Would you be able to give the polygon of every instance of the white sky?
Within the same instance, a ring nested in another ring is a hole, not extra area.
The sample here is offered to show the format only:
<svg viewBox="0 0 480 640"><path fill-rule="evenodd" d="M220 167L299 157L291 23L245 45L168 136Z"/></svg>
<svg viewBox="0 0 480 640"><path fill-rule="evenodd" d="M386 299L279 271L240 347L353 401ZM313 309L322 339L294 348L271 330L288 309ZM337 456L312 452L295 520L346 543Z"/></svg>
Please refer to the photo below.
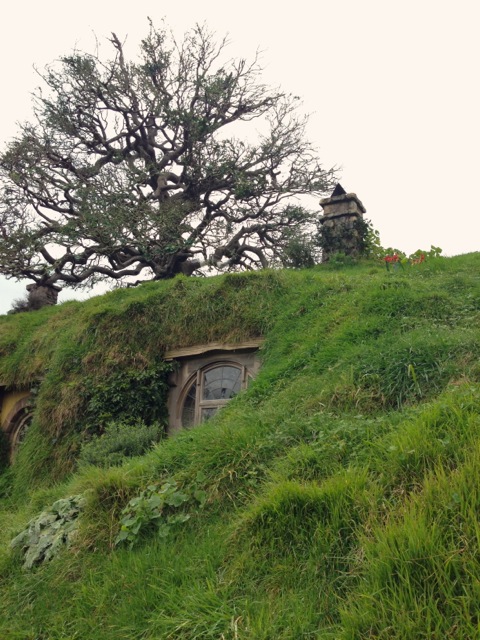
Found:
<svg viewBox="0 0 480 640"><path fill-rule="evenodd" d="M325 167L341 166L340 181L346 190L355 192L368 210L366 216L379 231L383 246L396 246L408 253L434 245L442 247L445 256L480 250L480 209L476 187L480 169L480 93L478 89L480 0L299 0L282 5L276 0L229 2L217 0L186 0L176 3L141 0L131 3L108 0L84 0L78 3L53 0L6 2L1 10L0 39L0 74L2 90L0 129L0 148L16 131L16 122L29 119L31 91L40 83L32 64L40 68L75 47L92 52L95 33L100 42L114 30L120 38L127 36L131 54L148 29L147 15L158 25L163 17L179 37L196 22L204 22L221 37L229 33L231 56L250 57L258 47L263 51L264 80L302 97L305 112L311 113L309 137L318 147ZM0 313L6 313L13 299L23 295L25 284L0 279ZM66 290L60 299L73 296Z"/></svg>

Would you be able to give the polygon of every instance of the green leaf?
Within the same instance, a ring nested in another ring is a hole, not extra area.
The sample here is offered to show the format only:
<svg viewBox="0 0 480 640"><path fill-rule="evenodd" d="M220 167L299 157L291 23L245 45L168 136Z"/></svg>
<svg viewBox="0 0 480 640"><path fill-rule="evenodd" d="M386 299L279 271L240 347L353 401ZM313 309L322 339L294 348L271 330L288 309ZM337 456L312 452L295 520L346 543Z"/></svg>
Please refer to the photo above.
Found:
<svg viewBox="0 0 480 640"><path fill-rule="evenodd" d="M167 524L165 523L161 525L158 530L158 535L163 538L165 538L169 535L170 531L170 526Z"/></svg>
<svg viewBox="0 0 480 640"><path fill-rule="evenodd" d="M167 523L170 524L180 524L185 522L189 520L191 516L188 514L178 514L170 516L167 519Z"/></svg>
<svg viewBox="0 0 480 640"><path fill-rule="evenodd" d="M201 483L203 483L206 479L206 475L203 471L199 471L196 475L196 482L200 484Z"/></svg>
<svg viewBox="0 0 480 640"><path fill-rule="evenodd" d="M129 537L129 532L125 529L121 529L119 533L117 535L115 539L115 545L116 545L128 539Z"/></svg>
<svg viewBox="0 0 480 640"><path fill-rule="evenodd" d="M179 506L188 500L188 496L185 494L180 492L176 492L168 496L165 497L165 503L171 506L179 507L177 506Z"/></svg>
<svg viewBox="0 0 480 640"><path fill-rule="evenodd" d="M196 490L193 495L200 505L202 506L205 504L207 496L206 491L202 490Z"/></svg>
<svg viewBox="0 0 480 640"><path fill-rule="evenodd" d="M167 482L163 484L159 492L160 494L167 493L172 489L174 489L177 487L177 483L175 482Z"/></svg>
<svg viewBox="0 0 480 640"><path fill-rule="evenodd" d="M155 509L161 506L163 507L164 502L164 498L158 494L153 494L147 501L148 505L153 509Z"/></svg>

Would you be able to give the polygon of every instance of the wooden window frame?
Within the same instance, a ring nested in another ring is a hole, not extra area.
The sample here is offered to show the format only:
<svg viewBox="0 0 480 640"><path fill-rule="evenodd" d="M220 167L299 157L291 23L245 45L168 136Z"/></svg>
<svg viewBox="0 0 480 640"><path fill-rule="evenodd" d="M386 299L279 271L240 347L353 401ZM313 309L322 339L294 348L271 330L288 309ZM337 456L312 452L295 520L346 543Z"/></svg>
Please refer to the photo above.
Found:
<svg viewBox="0 0 480 640"><path fill-rule="evenodd" d="M216 366L231 365L242 370L242 387L246 387L249 380L255 378L260 368L259 348L263 341L260 337L237 344L219 343L206 343L169 351L165 355L165 360L174 362L174 367L169 379L170 389L167 402L169 418L168 427L168 433L172 434L182 429L182 415L184 404L193 383L197 382L197 390L202 382L199 372L205 372ZM194 423L198 424L200 418L198 402L195 407ZM229 401L225 399L225 404ZM216 400L216 404L221 402ZM204 403L203 408L207 408Z"/></svg>
<svg viewBox="0 0 480 640"><path fill-rule="evenodd" d="M205 374L217 368L226 367L231 367L241 371L240 392L247 388L249 379L253 379L253 376L246 366L237 361L231 360L219 360L210 363L198 369L190 378L185 385L180 397L179 406L179 415L181 424L181 428L191 428L203 422L202 416L205 409L214 409L219 410L229 402L232 398L222 399L204 399ZM191 389L193 385L196 385L194 414L193 424L187 425L183 425L183 418L184 406Z"/></svg>

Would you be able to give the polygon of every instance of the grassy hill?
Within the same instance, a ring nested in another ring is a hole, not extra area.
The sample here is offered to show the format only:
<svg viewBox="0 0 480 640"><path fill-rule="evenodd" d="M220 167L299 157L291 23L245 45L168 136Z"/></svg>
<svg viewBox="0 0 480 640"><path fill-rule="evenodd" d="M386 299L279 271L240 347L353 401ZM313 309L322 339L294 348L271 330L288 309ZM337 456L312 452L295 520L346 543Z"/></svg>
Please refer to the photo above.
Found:
<svg viewBox="0 0 480 640"><path fill-rule="evenodd" d="M146 284L134 290L119 290L91 300L0 319L0 381L10 385L33 385L36 400L34 421L12 467L4 466L0 478L0 638L26 640L210 639L243 640L480 638L480 257L479 253L451 258L438 258L391 273L375 264L320 266L306 271L272 271ZM114 467L77 464L86 439L93 437L102 412L113 415L134 387L129 408L161 421L164 408L165 350L210 341L233 342L264 335L261 371L250 387L207 423L160 442L145 454ZM80 494L86 500L74 539L51 561L25 571L21 550L10 550L9 542L34 518L58 499ZM122 517L134 544L115 544Z"/></svg>

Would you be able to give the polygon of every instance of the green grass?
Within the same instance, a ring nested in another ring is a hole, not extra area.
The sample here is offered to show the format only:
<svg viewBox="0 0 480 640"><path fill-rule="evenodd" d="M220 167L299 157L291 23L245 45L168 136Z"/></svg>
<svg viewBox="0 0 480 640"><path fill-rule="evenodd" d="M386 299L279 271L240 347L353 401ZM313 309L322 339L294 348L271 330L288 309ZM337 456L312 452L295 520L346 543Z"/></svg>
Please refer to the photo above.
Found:
<svg viewBox="0 0 480 640"><path fill-rule="evenodd" d="M0 639L29 639L330 640L479 638L480 634L480 364L480 254L435 260L391 274L375 264L233 275L201 280L181 278L42 311L0 319L0 377L9 384L36 384L39 388L35 420L14 466L0 475ZM141 371L156 364L166 349L213 340L234 341L264 335L263 366L255 382L209 423L160 442L153 450L116 468L75 467L84 434L85 382L103 381L119 370ZM113 546L123 506L149 484L173 479L188 495L200 488L208 496L203 506L186 503L190 520L173 528L167 539L146 533L132 550ZM9 550L9 541L39 512L60 497L81 493L88 499L75 544L47 565L24 572L20 555Z"/></svg>

